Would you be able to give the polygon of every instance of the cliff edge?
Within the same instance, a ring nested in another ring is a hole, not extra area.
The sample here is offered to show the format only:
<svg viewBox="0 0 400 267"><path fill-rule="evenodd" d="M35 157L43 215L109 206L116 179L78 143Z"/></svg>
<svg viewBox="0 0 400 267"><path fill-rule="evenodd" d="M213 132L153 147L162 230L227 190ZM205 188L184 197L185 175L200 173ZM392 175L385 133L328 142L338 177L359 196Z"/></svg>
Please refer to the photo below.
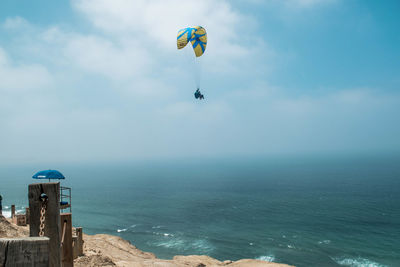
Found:
<svg viewBox="0 0 400 267"><path fill-rule="evenodd" d="M176 256L171 260L158 259L153 253L145 252L138 249L128 241L119 237L105 234L89 235L84 234L84 256L78 257L74 262L74 266L81 267L94 267L101 266L106 267L110 266L123 267L215 267L219 266L236 267L291 267L287 265L251 259L244 259L237 261L222 261L203 255ZM9 238L29 236L29 232L28 227L23 227L17 226L11 223L0 214L0 238Z"/></svg>

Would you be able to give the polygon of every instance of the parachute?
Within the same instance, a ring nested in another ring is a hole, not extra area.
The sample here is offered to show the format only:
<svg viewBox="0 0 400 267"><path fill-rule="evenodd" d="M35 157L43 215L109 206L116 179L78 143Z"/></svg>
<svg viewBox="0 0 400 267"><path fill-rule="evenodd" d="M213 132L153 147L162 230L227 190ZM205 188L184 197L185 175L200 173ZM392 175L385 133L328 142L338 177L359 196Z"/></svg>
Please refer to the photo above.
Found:
<svg viewBox="0 0 400 267"><path fill-rule="evenodd" d="M177 40L177 48L180 49L184 48L188 43L189 42L191 42L196 57L199 57L203 55L205 51L207 43L207 35L206 31L203 27L199 26L193 26L195 27L190 27L182 29L178 31Z"/></svg>
<svg viewBox="0 0 400 267"><path fill-rule="evenodd" d="M177 48L180 49L184 48L190 41L196 57L197 58L204 54L207 44L207 35L206 31L203 27L199 26L193 26L195 27L190 27L179 30L177 36ZM200 72L198 68L198 59L195 60L197 71L194 71L196 78L197 91L194 94L195 98L200 100L204 99L204 95L200 91Z"/></svg>

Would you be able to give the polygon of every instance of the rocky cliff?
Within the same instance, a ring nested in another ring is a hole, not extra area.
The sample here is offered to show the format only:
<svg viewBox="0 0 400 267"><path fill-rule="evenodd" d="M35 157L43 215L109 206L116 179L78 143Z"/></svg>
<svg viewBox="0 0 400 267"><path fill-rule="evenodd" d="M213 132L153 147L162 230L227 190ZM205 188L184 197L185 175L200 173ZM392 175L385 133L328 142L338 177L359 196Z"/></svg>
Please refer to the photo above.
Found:
<svg viewBox="0 0 400 267"><path fill-rule="evenodd" d="M170 260L159 259L152 253L142 251L138 249L129 242L119 237L105 234L99 234L95 235L84 235L84 256L78 257L74 262L74 266L81 267L109 266L126 267L214 267L218 266L237 267L290 267L285 264L280 264L251 259L245 259L237 261L220 261L204 255L176 256ZM29 232L28 227L20 227L15 225L0 215L0 238L8 238L29 236Z"/></svg>

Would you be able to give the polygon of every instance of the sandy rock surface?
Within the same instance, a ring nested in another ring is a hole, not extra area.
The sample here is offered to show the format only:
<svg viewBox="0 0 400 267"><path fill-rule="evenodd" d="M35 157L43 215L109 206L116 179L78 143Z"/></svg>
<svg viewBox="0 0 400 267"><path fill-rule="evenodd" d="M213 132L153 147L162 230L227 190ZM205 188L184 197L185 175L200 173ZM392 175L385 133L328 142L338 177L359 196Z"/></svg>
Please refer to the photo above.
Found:
<svg viewBox="0 0 400 267"><path fill-rule="evenodd" d="M29 228L27 227L21 227L11 223L11 220L7 219L1 215L0 216L0 238L12 238L29 236Z"/></svg>

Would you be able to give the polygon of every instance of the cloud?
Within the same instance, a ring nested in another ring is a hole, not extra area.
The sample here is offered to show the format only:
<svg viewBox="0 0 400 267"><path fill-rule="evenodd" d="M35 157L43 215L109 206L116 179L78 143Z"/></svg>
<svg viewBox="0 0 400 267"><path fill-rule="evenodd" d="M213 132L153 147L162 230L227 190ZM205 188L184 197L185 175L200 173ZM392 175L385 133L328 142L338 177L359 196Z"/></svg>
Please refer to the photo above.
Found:
<svg viewBox="0 0 400 267"><path fill-rule="evenodd" d="M0 47L0 91L27 91L44 87L48 86L52 81L51 75L45 67L39 64L12 64L6 53L4 49Z"/></svg>
<svg viewBox="0 0 400 267"><path fill-rule="evenodd" d="M241 14L234 10L227 1L213 1L209 0L201 1L163 1L159 0L147 1L142 0L136 1L121 0L113 1L89 1L73 0L73 6L97 28L102 30L112 38L123 41L134 39L139 45L131 49L144 47L154 55L154 60L162 60L169 59L170 61L183 56L183 52L176 49L176 35L178 30L185 27L196 25L201 25L206 28L209 39L207 48L205 61L213 72L227 72L238 71L242 68L235 68L239 62L246 62L250 58L256 58L257 53L262 51L268 54L268 50L261 38L249 31L254 22L248 17Z"/></svg>
<svg viewBox="0 0 400 267"><path fill-rule="evenodd" d="M327 6L338 2L341 0L272 0L268 1L260 0L251 0L245 2L249 2L256 5L273 6L282 8L287 9L310 9L318 7Z"/></svg>
<svg viewBox="0 0 400 267"><path fill-rule="evenodd" d="M245 140L237 150L247 151L251 150L267 154L316 152L321 153L339 152L344 153L351 151L377 151L398 149L400 144L394 136L400 134L400 130L395 121L393 114L397 114L400 101L400 94L384 93L380 90L375 90L366 88L342 89L323 95L313 95L307 94L295 96L282 90L273 90L266 89L264 95L257 89L253 94L249 89L249 96L241 95L239 102L234 95L228 100L231 104L232 114L238 115L243 108L241 103L245 102L247 109L238 119L240 126L236 127L229 122L230 132L235 132L237 140ZM252 135L251 139L245 138Z"/></svg>
<svg viewBox="0 0 400 267"><path fill-rule="evenodd" d="M17 16L15 17L11 17L7 18L3 24L1 26L5 29L10 30L25 29L30 27L31 26L29 22L25 19L21 17Z"/></svg>
<svg viewBox="0 0 400 267"><path fill-rule="evenodd" d="M327 5L337 2L337 0L286 0L284 1L286 6L291 8L295 7L300 8L310 8L318 6Z"/></svg>
<svg viewBox="0 0 400 267"><path fill-rule="evenodd" d="M398 95L365 88L336 88L323 91L318 95L307 89L303 95L267 82L276 61L285 56L275 51L262 36L256 34L257 22L243 14L228 1L122 1L87 1L73 0L73 9L89 24L82 27L57 25L37 26L20 17L6 19L0 30L7 35L7 41L2 41L0 51L0 106L2 130L0 134L1 149L0 158L3 162L19 159L37 161L69 161L124 160L161 157L252 155L317 151L345 150L392 146L400 129L391 120L398 111L400 100ZM176 50L176 33L179 28L194 24L203 25L208 30L209 42L205 56L194 64L192 50ZM196 68L200 68L206 101L194 103L192 94L195 89ZM309 9L324 4L317 1L288 1L291 5ZM383 136L387 138L371 143L368 138L378 139ZM377 123L371 126L371 120Z"/></svg>
<svg viewBox="0 0 400 267"><path fill-rule="evenodd" d="M178 0L166 1L158 0L146 1L142 0L134 1L123 0L109 1L104 0L100 1L89 0L89 1L74 0L73 4L76 9L81 12L97 27L106 31L114 34L118 33L123 35L136 34L142 35L143 39L149 38L158 42L170 49L176 49L175 39L170 37L176 35L178 29L189 26L196 25L202 25L213 32L215 29L218 33L214 37L222 39L238 38L237 33L231 29L246 19L241 15L233 11L230 5L225 1L195 1L191 0L183 2Z"/></svg>
<svg viewBox="0 0 400 267"><path fill-rule="evenodd" d="M136 43L132 42L121 45L117 45L111 41L97 36L76 36L68 41L64 51L66 56L76 63L80 67L87 71L91 71L106 76L110 79L115 80L122 80L134 76L138 76L144 73L149 69L152 59L148 54L148 51Z"/></svg>

